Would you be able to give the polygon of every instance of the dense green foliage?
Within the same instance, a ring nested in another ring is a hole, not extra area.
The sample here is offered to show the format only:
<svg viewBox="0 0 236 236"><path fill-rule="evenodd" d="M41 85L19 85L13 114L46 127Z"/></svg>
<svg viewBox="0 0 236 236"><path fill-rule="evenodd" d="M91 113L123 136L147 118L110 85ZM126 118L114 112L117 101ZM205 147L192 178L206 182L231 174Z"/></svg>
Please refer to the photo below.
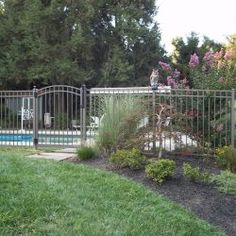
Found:
<svg viewBox="0 0 236 236"><path fill-rule="evenodd" d="M229 172L231 171L225 170L227 171L220 171L222 172L218 175L213 175L211 178L211 182L215 183L216 184L219 191L222 192L233 194L236 196L236 174Z"/></svg>
<svg viewBox="0 0 236 236"><path fill-rule="evenodd" d="M77 151L78 158L82 160L87 160L95 157L96 155L96 150L92 147L86 146L82 146L78 148Z"/></svg>
<svg viewBox="0 0 236 236"><path fill-rule="evenodd" d="M146 162L146 159L141 153L138 149L132 148L134 149L126 150L119 150L112 154L109 160L113 163L120 167L128 167L132 169L139 169L143 168Z"/></svg>
<svg viewBox="0 0 236 236"><path fill-rule="evenodd" d="M175 167L175 162L171 160L163 159L161 159L157 161L154 161L146 165L145 171L147 175L148 176L152 178L153 180L159 184L160 184L173 174Z"/></svg>
<svg viewBox="0 0 236 236"><path fill-rule="evenodd" d="M216 149L216 161L217 165L221 168L230 170L231 172L235 172L236 174L236 149L231 146L224 146Z"/></svg>
<svg viewBox="0 0 236 236"><path fill-rule="evenodd" d="M116 235L225 235L215 228L178 205L173 203L154 193L142 186L114 174L89 168L82 165L78 165L62 162L58 163L53 161L27 159L23 157L27 152L26 150L21 151L9 149L5 150L2 148L0 154L0 188L4 191L0 191L0 235L7 235Z"/></svg>
<svg viewBox="0 0 236 236"><path fill-rule="evenodd" d="M188 163L184 163L183 166L183 170L184 176L185 176L191 180L191 181L208 182L209 182L210 178L210 173L205 171L206 172L201 171L199 167L193 167L189 164Z"/></svg>
<svg viewBox="0 0 236 236"><path fill-rule="evenodd" d="M5 0L0 13L0 75L1 87L10 89L17 88L31 88L33 84L39 86L54 84L60 84L79 85L84 82L89 86L140 85L148 85L147 76L156 63L163 56L164 51L160 45L160 35L158 26L153 19L157 12L154 0L129 1L123 0L119 1L91 0L78 1L60 0Z"/></svg>

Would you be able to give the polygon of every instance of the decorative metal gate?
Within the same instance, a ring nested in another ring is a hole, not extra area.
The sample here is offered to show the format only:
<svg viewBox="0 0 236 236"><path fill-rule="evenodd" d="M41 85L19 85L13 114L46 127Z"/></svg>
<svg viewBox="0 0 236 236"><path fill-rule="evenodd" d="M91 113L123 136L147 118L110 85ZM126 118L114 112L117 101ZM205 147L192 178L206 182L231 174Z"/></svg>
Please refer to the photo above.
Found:
<svg viewBox="0 0 236 236"><path fill-rule="evenodd" d="M33 142L35 147L41 145L78 146L85 138L85 111L84 100L82 96L83 92L83 88L76 88L76 87L56 85L43 88L38 90L34 87L33 94L33 104L34 109L33 114L34 114L33 121Z"/></svg>

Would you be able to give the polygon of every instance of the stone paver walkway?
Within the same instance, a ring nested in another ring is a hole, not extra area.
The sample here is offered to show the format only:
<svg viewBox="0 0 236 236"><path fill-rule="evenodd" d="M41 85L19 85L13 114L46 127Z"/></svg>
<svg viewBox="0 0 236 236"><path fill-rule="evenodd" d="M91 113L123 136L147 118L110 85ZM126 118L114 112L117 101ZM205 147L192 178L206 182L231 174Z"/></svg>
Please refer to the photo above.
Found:
<svg viewBox="0 0 236 236"><path fill-rule="evenodd" d="M42 159L46 159L58 161L61 161L69 158L76 157L75 149L71 149L71 148L69 149L61 149L54 152L42 152L38 154L35 154L27 156L27 157L31 158Z"/></svg>

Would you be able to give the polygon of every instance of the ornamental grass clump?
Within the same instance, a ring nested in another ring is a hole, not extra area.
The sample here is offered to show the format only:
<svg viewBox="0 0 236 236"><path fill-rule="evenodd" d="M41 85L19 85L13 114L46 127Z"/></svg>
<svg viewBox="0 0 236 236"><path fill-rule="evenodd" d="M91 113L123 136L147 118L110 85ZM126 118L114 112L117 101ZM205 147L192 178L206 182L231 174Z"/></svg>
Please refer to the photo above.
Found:
<svg viewBox="0 0 236 236"><path fill-rule="evenodd" d="M139 99L127 95L119 96L114 94L114 95L104 97L100 103L100 107L103 118L101 123L98 129L98 133L96 143L99 149L104 155L108 156L114 152L118 149L127 148L129 147L129 141L133 139L137 134L137 127L139 122L143 115L143 107Z"/></svg>
<svg viewBox="0 0 236 236"><path fill-rule="evenodd" d="M164 159L160 159L160 160L152 162L145 166L145 171L148 177L152 178L156 183L161 184L169 177L172 176L176 165L175 161L171 160Z"/></svg>
<svg viewBox="0 0 236 236"><path fill-rule="evenodd" d="M127 167L131 169L139 169L143 168L146 162L146 159L141 153L138 149L132 148L134 149L126 150L119 150L112 154L109 160L113 163L120 167Z"/></svg>

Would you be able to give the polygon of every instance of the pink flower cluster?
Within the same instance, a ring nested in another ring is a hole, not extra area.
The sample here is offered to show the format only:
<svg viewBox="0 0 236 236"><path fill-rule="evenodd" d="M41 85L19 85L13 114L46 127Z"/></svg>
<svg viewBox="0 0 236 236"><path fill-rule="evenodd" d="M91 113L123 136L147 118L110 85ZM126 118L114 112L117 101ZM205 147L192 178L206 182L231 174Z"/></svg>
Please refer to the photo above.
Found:
<svg viewBox="0 0 236 236"><path fill-rule="evenodd" d="M177 89L178 85L176 80L180 77L180 72L176 69L173 71L170 65L167 63L160 61L159 60L159 64L161 68L162 68L164 72L168 73L168 75L166 79L167 83L167 85L172 87Z"/></svg>
<svg viewBox="0 0 236 236"><path fill-rule="evenodd" d="M175 80L172 76L167 76L167 82L168 86L170 86L174 88L178 87L177 86L177 84Z"/></svg>
<svg viewBox="0 0 236 236"><path fill-rule="evenodd" d="M231 59L233 55L233 54L232 50L227 50L224 55L224 59L227 60Z"/></svg>
<svg viewBox="0 0 236 236"><path fill-rule="evenodd" d="M159 64L163 70L167 72L171 72L172 70L170 65L164 62L160 61L159 60Z"/></svg>
<svg viewBox="0 0 236 236"><path fill-rule="evenodd" d="M214 53L215 52L210 51L206 52L203 58L203 61L205 61L207 66L211 66L210 67L214 65L215 62L217 64L220 65L222 64L222 61L226 60L230 60L232 58L233 54L232 50L228 50L224 52L224 51L222 48L221 50Z"/></svg>
<svg viewBox="0 0 236 236"><path fill-rule="evenodd" d="M180 74L180 70L179 72L176 68L175 71L173 73L173 78L179 78Z"/></svg>
<svg viewBox="0 0 236 236"><path fill-rule="evenodd" d="M207 65L212 66L214 62L214 57L215 59L214 54L214 53L210 51L209 51L207 52L206 52L203 58L203 59L206 63Z"/></svg>
<svg viewBox="0 0 236 236"><path fill-rule="evenodd" d="M222 48L220 51L215 52L214 57L216 60L221 60L223 58L224 54L224 52Z"/></svg>
<svg viewBox="0 0 236 236"><path fill-rule="evenodd" d="M192 54L189 62L189 66L192 68L194 68L198 66L199 64L199 58L197 54L195 53L193 54Z"/></svg>

